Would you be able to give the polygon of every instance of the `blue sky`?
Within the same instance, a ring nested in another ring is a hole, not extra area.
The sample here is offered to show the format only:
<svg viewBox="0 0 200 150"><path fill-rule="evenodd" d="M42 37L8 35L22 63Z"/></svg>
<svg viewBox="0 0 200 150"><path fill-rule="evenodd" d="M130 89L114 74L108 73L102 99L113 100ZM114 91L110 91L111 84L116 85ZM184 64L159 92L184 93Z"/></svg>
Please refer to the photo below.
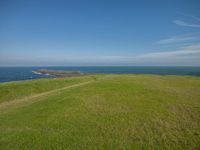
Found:
<svg viewBox="0 0 200 150"><path fill-rule="evenodd" d="M200 66L200 0L16 0L0 0L0 66L47 66L61 66L90 66L101 65L116 66L120 65L137 66Z"/></svg>

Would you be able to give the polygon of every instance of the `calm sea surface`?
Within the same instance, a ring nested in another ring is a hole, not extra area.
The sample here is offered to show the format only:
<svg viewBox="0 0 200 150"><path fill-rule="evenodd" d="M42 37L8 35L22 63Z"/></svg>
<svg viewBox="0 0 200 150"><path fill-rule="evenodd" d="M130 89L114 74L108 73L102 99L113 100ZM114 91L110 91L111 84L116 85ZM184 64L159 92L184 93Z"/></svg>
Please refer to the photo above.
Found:
<svg viewBox="0 0 200 150"><path fill-rule="evenodd" d="M200 76L200 67L139 67L133 66L135 67L123 67L119 66L121 67L0 67L0 82L16 81L21 80L27 80L39 78L51 78L54 76L44 75L34 74L32 71L39 69L45 69L60 70L73 71L77 71L93 73L104 73L123 74L151 74L170 75L185 75Z"/></svg>

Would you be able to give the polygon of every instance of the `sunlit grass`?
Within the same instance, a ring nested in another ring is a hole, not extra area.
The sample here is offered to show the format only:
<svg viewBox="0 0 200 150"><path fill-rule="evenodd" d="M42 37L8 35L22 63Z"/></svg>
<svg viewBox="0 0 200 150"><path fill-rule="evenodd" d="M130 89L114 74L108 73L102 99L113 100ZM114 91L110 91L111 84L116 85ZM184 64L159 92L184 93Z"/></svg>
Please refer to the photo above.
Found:
<svg viewBox="0 0 200 150"><path fill-rule="evenodd" d="M46 97L39 97L36 102L20 106L1 113L0 118L0 148L3 149L93 149L185 149L200 149L200 78L196 77L163 76L149 75L109 75L109 77L102 79L96 79L95 82L82 86L65 90ZM89 80L94 80L94 78L79 77L81 78L68 79L45 79L18 83L2 84L0 91L4 91L4 87L10 92L1 94L2 96L12 98L9 94L20 95L16 97L29 96L25 92L22 96L20 92L28 87L36 87L35 82L39 84L45 82L51 83L42 85L49 91L49 85L56 85L54 88L65 86L69 83L77 83ZM36 93L43 92L46 90L38 91ZM58 83L52 83L55 80Z"/></svg>

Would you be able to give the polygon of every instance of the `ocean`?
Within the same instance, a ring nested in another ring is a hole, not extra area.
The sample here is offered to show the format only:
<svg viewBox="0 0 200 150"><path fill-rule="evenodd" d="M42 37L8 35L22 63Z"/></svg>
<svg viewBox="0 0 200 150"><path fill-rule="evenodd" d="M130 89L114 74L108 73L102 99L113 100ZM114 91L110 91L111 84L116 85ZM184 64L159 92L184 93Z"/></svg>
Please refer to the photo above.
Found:
<svg viewBox="0 0 200 150"><path fill-rule="evenodd" d="M120 74L150 74L169 75L185 75L200 76L200 67L159 67L131 66L125 66L127 67L121 66L100 66L96 67L92 66L87 66L89 67L0 67L0 82L6 82L24 80L28 80L40 78L53 78L53 76L49 75L36 74L31 71L33 71L39 69L46 69L57 70L74 71L78 71L90 73L101 73Z"/></svg>

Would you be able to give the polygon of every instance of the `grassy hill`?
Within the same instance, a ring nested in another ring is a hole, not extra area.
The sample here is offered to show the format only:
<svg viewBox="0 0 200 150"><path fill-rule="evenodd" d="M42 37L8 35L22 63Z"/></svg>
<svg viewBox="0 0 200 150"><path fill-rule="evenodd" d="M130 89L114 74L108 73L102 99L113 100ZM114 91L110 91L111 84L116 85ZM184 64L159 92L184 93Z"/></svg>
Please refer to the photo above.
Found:
<svg viewBox="0 0 200 150"><path fill-rule="evenodd" d="M29 150L32 149L42 150L47 149L141 149L200 149L200 77L178 76L140 75L94 75L81 77L50 79L43 79L0 84L0 149L4 150L9 149Z"/></svg>

